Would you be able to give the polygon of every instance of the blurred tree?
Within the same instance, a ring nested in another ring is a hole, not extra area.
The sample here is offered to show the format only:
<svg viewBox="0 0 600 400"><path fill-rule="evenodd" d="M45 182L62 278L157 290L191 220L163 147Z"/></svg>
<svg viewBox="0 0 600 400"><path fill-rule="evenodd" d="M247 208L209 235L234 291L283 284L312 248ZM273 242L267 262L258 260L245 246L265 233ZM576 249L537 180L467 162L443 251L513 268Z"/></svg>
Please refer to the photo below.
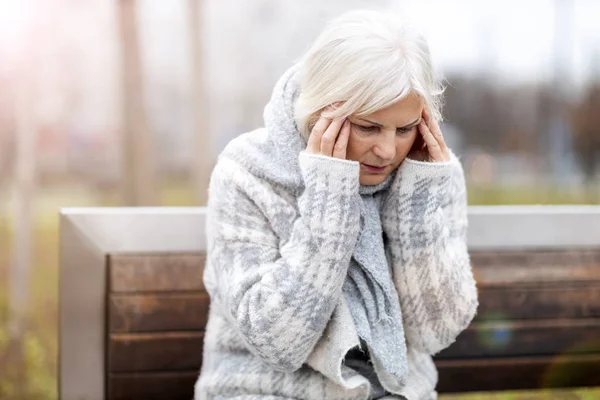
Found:
<svg viewBox="0 0 600 400"><path fill-rule="evenodd" d="M152 137L146 113L144 98L144 87L143 72L141 63L135 0L118 0L118 19L120 31L122 74L123 140L123 189L125 204L131 206L149 206L158 204L155 174L156 163Z"/></svg>
<svg viewBox="0 0 600 400"><path fill-rule="evenodd" d="M8 196L6 194L9 188L9 183L13 176L13 172L15 161L15 132L16 116L14 111L15 83L10 74L0 69L0 86L2 89L2 95L0 95L0 213ZM6 66L11 64L11 60L4 56L0 52L0 65Z"/></svg>
<svg viewBox="0 0 600 400"><path fill-rule="evenodd" d="M21 51L15 58L14 87L10 110L14 126L13 148L15 152L13 160L11 181L13 192L11 228L12 232L12 250L8 284L8 319L6 365L12 366L0 377L4 384L8 380L15 385L14 395L18 398L24 398L25 389L23 383L26 379L24 337L27 330L26 322L30 293L30 277L32 265L33 231L33 204L36 182L36 140L38 125L36 88L39 75L40 43L36 38L42 35L39 13L32 19L25 32Z"/></svg>
<svg viewBox="0 0 600 400"><path fill-rule="evenodd" d="M33 68L24 68L22 72L22 86L17 94L16 115L16 144L15 189L13 231L14 235L13 263L11 273L9 288L9 297L11 317L9 324L9 331L12 339L18 342L23 334L25 314L29 295L29 279L31 263L32 235L32 203L35 190L36 168L36 136L37 131L33 92Z"/></svg>
<svg viewBox="0 0 600 400"><path fill-rule="evenodd" d="M445 98L445 118L458 127L469 147L477 147L492 153L527 153L533 156L543 156L543 150L541 145L544 140L544 130L541 122L548 114L548 107L550 88L546 86L535 84L512 87L502 86L478 77L455 76L449 78L449 83L446 89Z"/></svg>
<svg viewBox="0 0 600 400"><path fill-rule="evenodd" d="M14 129L12 125L11 121L0 118L0 199L4 199L3 195L8 188L13 169L15 154L15 136L13 132ZM0 208L2 205L0 202Z"/></svg>
<svg viewBox="0 0 600 400"><path fill-rule="evenodd" d="M574 149L581 168L584 174L588 184L589 196L597 196L592 191L593 185L600 163L600 82L589 87L583 101L574 108L572 114ZM595 200L591 198L587 200Z"/></svg>
<svg viewBox="0 0 600 400"><path fill-rule="evenodd" d="M207 204L207 193L210 175L212 168L212 153L205 101L206 89L203 80L204 75L203 54L203 35L200 34L202 24L203 8L203 4L202 0L188 0L189 30L189 41L191 49L192 71L191 69L192 83L192 104L193 126L195 145L195 150L192 165L197 204L203 206Z"/></svg>
<svg viewBox="0 0 600 400"><path fill-rule="evenodd" d="M505 94L485 80L480 78L471 78L464 76L457 76L448 79L449 83L445 93L445 118L458 127L464 136L464 141L471 147L478 147L490 152L496 152L501 151L504 134L510 129L508 124L510 105Z"/></svg>

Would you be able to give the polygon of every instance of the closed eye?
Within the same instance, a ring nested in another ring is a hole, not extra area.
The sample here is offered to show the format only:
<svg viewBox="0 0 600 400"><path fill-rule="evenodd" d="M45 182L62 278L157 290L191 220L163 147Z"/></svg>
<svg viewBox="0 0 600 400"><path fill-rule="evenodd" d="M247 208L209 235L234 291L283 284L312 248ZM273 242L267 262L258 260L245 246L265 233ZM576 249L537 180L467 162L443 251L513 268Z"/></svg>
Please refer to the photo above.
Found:
<svg viewBox="0 0 600 400"><path fill-rule="evenodd" d="M397 129L397 133L403 134L411 132L415 127L416 126L410 126L412 127L407 127L399 128Z"/></svg>
<svg viewBox="0 0 600 400"><path fill-rule="evenodd" d="M369 126L365 126L356 124L352 124L355 126L360 130L364 132L371 133L377 132L379 129L379 127L373 125Z"/></svg>

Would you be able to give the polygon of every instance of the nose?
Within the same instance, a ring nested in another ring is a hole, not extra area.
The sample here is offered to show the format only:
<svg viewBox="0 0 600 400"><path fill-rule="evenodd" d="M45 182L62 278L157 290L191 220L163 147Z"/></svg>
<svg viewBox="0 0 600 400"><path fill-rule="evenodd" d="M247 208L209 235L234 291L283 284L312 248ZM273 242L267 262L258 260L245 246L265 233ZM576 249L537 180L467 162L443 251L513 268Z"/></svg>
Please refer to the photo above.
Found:
<svg viewBox="0 0 600 400"><path fill-rule="evenodd" d="M391 135L386 134L379 137L373 148L373 153L378 157L385 161L392 161L395 157L396 153L395 133Z"/></svg>

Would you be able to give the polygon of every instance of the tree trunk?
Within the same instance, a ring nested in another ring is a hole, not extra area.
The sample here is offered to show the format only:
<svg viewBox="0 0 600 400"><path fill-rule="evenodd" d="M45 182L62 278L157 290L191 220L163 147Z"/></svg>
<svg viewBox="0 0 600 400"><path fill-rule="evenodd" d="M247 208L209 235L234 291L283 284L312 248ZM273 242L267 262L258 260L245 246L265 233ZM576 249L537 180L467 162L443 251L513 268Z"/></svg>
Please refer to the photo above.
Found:
<svg viewBox="0 0 600 400"><path fill-rule="evenodd" d="M36 133L35 110L33 102L33 83L32 68L26 68L21 71L23 86L18 89L16 108L16 148L15 189L13 227L14 233L12 267L10 273L9 295L10 313L9 330L11 338L18 341L23 332L25 315L29 296L29 283L33 248L32 243L32 203L35 189L36 167Z"/></svg>
<svg viewBox="0 0 600 400"><path fill-rule="evenodd" d="M212 155L210 137L208 129L206 106L204 99L205 89L203 82L203 50L201 32L202 10L202 5L201 0L188 0L189 4L188 10L189 18L189 41L191 49L192 69L191 73L192 87L193 124L194 138L194 146L195 150L192 165L193 170L192 173L193 178L197 204L203 206L207 204L207 192L211 169L212 169Z"/></svg>
<svg viewBox="0 0 600 400"><path fill-rule="evenodd" d="M136 7L136 0L118 0L118 18L120 30L122 73L122 89L123 125L122 131L123 137L123 147L122 151L123 163L123 192L125 204L129 206L149 206L158 204L155 171L156 167L152 136L149 126L145 108L144 93L143 73L140 57L140 48L137 28Z"/></svg>

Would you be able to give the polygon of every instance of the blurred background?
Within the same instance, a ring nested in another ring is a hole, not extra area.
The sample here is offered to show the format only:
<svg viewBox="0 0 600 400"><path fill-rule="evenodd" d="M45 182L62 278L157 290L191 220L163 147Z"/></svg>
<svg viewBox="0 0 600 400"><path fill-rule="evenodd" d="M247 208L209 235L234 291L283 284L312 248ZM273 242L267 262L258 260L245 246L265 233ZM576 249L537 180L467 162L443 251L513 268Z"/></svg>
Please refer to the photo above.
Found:
<svg viewBox="0 0 600 400"><path fill-rule="evenodd" d="M387 1L329 0L284 1L280 0L0 0L0 399L56 399L57 358L58 207L71 206L189 206L205 204L207 180L217 155L232 137L262 125L262 112L277 78L307 49L326 21L344 11L356 8L383 8L396 10L418 25L429 40L437 73L447 79L445 121L442 128L449 144L462 159L467 174L470 204L600 204L600 129L600 3L596 0L454 0Z"/></svg>

